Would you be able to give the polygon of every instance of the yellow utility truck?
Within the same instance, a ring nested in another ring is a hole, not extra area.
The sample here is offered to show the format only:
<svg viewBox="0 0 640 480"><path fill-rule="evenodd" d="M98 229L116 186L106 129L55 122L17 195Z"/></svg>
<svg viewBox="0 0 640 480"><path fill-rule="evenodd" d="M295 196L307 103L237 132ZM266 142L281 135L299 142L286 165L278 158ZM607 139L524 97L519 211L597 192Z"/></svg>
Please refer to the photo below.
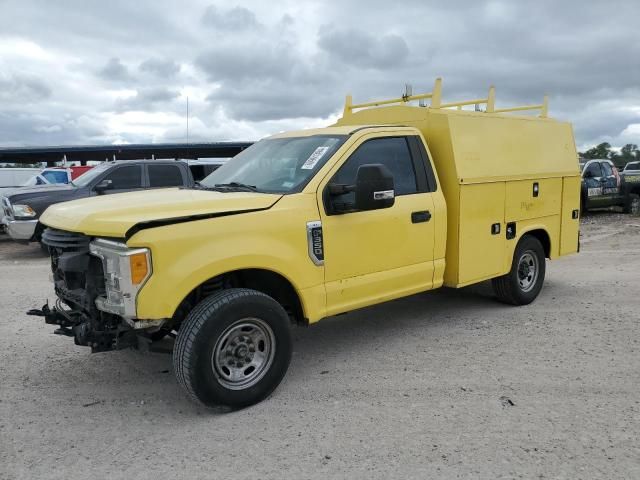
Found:
<svg viewBox="0 0 640 480"><path fill-rule="evenodd" d="M328 128L282 133L259 141L193 187L99 196L51 206L42 217L44 242L50 250L56 303L33 312L95 352L147 345L166 335L176 336L172 362L179 382L192 397L206 405L248 406L272 393L286 373L292 352L291 323L307 325L333 315L444 286L457 288L491 279L498 299L514 305L527 305L540 293L545 275L545 261L578 251L579 235L580 176L571 125L547 118L547 103L497 110L492 87L487 98L443 104L440 78L431 93L356 105L347 97L343 117ZM538 116L516 116L510 112L536 109ZM484 105L483 111L467 111L466 106Z"/></svg>

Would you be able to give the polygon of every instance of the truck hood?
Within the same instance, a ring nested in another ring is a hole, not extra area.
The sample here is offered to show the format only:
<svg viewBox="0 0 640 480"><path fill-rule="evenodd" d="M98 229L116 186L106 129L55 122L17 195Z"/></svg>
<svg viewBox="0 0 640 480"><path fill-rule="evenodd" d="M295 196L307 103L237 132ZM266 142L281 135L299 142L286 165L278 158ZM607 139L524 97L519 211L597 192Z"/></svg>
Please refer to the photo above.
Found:
<svg viewBox="0 0 640 480"><path fill-rule="evenodd" d="M43 185L23 187L17 187L2 193L2 195L8 198L13 203L17 203L20 201L25 201L34 198L39 198L44 196L60 194L61 198L67 194L71 195L76 191L76 187L66 184L50 184L48 185Z"/></svg>
<svg viewBox="0 0 640 480"><path fill-rule="evenodd" d="M250 192L223 192L188 189L171 188L120 194L113 194L67 202L49 207L39 220L45 225L57 229L83 233L87 235L121 238L130 236L138 229L212 217L266 209L274 205L283 195L277 194L266 194Z"/></svg>

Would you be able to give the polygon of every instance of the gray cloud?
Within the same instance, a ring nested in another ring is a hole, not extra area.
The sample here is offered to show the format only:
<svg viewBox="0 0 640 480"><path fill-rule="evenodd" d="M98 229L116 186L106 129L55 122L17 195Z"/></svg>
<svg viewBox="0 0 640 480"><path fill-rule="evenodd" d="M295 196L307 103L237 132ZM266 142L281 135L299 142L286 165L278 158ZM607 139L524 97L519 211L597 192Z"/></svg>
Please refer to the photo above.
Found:
<svg viewBox="0 0 640 480"><path fill-rule="evenodd" d="M214 5L210 5L206 9L202 18L203 25L211 28L228 31L234 31L260 28L261 24L257 20L255 14L250 10L246 8L237 6L230 9L220 9Z"/></svg>
<svg viewBox="0 0 640 480"><path fill-rule="evenodd" d="M0 131L2 131L2 144L7 146L40 145L103 143L108 142L101 124L90 117L86 116L80 116L76 118L52 115L35 115L17 109L0 111Z"/></svg>
<svg viewBox="0 0 640 480"><path fill-rule="evenodd" d="M632 19L640 16L640 4L632 0L607 1L543 0L533 3L500 0L441 2L433 0L405 0L400 8L392 8L383 0L357 0L342 2L280 0L276 4L245 0L240 7L219 1L170 4L148 0L93 3L71 0L62 5L44 0L3 0L0 21L0 144L80 143L180 139L184 134L184 106L177 94L189 95L193 135L203 139L240 138L254 139L287 128L322 125L340 111L345 93L352 93L356 102L400 95L404 82L412 83L416 92L431 90L434 76L444 77L444 101L485 96L489 85L496 84L498 106L539 102L545 93L551 94L550 112L553 117L573 122L579 148L602 141L640 143L640 128L628 126L640 124L640 43Z"/></svg>
<svg viewBox="0 0 640 480"><path fill-rule="evenodd" d="M380 35L374 35L361 30L352 28L340 29L326 27L321 29L318 41L319 47L343 63L364 67L382 69L401 65L406 59L409 53L409 49L405 40L401 36L394 34Z"/></svg>
<svg viewBox="0 0 640 480"><path fill-rule="evenodd" d="M179 64L172 60L168 59L151 58L146 60L139 65L139 70L143 72L162 76L166 78L168 77L172 77L179 73L181 68Z"/></svg>
<svg viewBox="0 0 640 480"><path fill-rule="evenodd" d="M327 76L328 72L314 70L314 66L307 60L293 46L283 43L265 44L249 45L245 48L233 50L226 44L222 44L208 48L196 60L196 65L206 74L208 79L213 82L228 82L229 86L237 86L238 82L260 83L266 81L278 81L281 85L275 88L286 90L289 82L308 82L310 86L319 79Z"/></svg>
<svg viewBox="0 0 640 480"><path fill-rule="evenodd" d="M106 80L113 81L122 82L129 81L131 77L128 70L126 66L122 64L119 58L114 57L109 59L105 65L98 71L99 76Z"/></svg>
<svg viewBox="0 0 640 480"><path fill-rule="evenodd" d="M0 102L7 104L20 104L31 103L45 100L51 96L52 92L51 88L42 80L38 77L19 73L11 74L0 73Z"/></svg>
<svg viewBox="0 0 640 480"><path fill-rule="evenodd" d="M335 111L336 103L326 94L314 94L309 92L306 86L294 84L288 84L288 88L284 89L270 82L266 82L240 88L223 87L211 93L207 98L212 106L220 106L235 119L261 121L278 119L295 118L326 117Z"/></svg>
<svg viewBox="0 0 640 480"><path fill-rule="evenodd" d="M176 90L172 90L165 87L143 87L136 91L135 95L127 98L119 99L115 102L115 110L120 112L133 111L156 111L164 105L174 100L180 96L180 92Z"/></svg>

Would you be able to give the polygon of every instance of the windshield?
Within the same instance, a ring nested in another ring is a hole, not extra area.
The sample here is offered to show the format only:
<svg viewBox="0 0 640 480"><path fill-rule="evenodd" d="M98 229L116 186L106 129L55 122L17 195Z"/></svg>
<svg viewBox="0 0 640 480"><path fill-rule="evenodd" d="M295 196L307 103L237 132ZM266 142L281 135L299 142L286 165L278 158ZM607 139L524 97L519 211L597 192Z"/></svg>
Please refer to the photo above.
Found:
<svg viewBox="0 0 640 480"><path fill-rule="evenodd" d="M47 184L49 183L46 179L39 174L37 174L32 177L20 186L33 186Z"/></svg>
<svg viewBox="0 0 640 480"><path fill-rule="evenodd" d="M72 181L72 185L82 187L87 185L93 181L99 175L109 168L109 164L105 163L92 168L78 177Z"/></svg>
<svg viewBox="0 0 640 480"><path fill-rule="evenodd" d="M231 188L255 187L255 191L273 193L290 193L299 192L312 177L333 154L346 139L345 135L314 135L312 136L264 139L256 143L242 152L205 178L199 183L206 188L211 188L227 186Z"/></svg>

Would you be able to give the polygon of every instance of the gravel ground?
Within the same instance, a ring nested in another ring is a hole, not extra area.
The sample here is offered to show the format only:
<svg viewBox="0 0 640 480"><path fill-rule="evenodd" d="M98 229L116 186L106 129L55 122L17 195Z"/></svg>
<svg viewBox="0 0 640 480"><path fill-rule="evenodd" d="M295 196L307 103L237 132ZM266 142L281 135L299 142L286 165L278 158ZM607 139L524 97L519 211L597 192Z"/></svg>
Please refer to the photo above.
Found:
<svg viewBox="0 0 640 480"><path fill-rule="evenodd" d="M53 327L23 313L53 295L48 278L48 263L36 247L19 246L0 235L0 479L158 478L368 478L567 478L640 479L640 365L639 346L640 218L603 212L583 218L582 254L549 263L546 284L538 300L528 307L514 308L495 303L488 285L426 293L331 319L295 331L295 351L288 376L271 398L254 407L231 413L206 410L189 402L175 382L169 355L128 351L93 354L68 338L52 335Z"/></svg>

